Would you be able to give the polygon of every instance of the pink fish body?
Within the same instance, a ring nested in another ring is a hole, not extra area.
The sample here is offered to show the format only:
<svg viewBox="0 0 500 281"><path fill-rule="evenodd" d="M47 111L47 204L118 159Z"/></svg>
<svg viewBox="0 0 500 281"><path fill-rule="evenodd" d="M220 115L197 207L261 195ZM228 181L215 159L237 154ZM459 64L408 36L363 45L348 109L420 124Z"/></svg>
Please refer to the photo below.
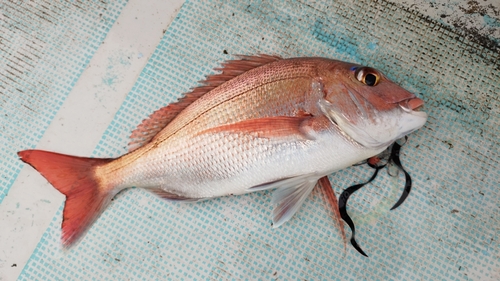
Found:
<svg viewBox="0 0 500 281"><path fill-rule="evenodd" d="M426 113L416 110L424 102L392 82L379 72L371 68L324 58L301 58L283 59L273 56L242 56L242 58L224 63L220 74L209 76L203 86L196 88L179 101L155 112L132 133L131 152L115 159L101 159L83 158L36 150L19 151L21 159L34 167L56 188L66 195L62 240L64 245L71 245L82 235L118 192L132 186L145 188L166 199L184 201L197 201L220 196L235 195L268 189L276 189L273 194L273 223L276 228L292 217L319 180L332 173L380 153L397 139L423 126L427 118ZM323 179L320 184L327 185Z"/></svg>

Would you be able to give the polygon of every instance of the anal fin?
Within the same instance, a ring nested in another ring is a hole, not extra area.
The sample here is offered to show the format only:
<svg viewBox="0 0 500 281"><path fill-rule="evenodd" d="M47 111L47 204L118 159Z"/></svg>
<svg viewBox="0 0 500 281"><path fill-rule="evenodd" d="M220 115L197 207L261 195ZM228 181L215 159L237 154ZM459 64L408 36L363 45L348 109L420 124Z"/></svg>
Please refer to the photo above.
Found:
<svg viewBox="0 0 500 281"><path fill-rule="evenodd" d="M150 189L150 191L163 199L170 200L168 201L188 202L194 202L206 200L203 198L194 198L186 197L169 192L159 188L154 188L156 189Z"/></svg>

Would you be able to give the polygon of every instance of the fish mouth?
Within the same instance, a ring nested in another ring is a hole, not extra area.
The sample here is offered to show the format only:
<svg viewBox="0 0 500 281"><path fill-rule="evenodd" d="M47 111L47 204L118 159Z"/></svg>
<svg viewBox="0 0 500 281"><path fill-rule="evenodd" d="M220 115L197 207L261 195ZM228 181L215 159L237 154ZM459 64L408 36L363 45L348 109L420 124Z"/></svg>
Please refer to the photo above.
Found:
<svg viewBox="0 0 500 281"><path fill-rule="evenodd" d="M424 102L422 99L418 98L415 97L415 98L408 99L400 102L398 103L401 108L406 112L419 111L423 108L424 104Z"/></svg>

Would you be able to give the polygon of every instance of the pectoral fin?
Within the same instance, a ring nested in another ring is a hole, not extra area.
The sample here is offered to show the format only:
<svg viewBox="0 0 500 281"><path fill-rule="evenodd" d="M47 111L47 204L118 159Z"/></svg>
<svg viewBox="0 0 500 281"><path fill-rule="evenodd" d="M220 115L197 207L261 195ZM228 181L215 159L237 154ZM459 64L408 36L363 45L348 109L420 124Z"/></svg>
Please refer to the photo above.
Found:
<svg viewBox="0 0 500 281"><path fill-rule="evenodd" d="M294 117L286 116L276 116L274 117L268 117L252 119L226 125L215 127L202 132L199 134L216 133L225 132L238 133L242 133L260 138L281 138L288 139L288 138L305 140L310 138L302 127L303 122L311 118L307 116Z"/></svg>
<svg viewBox="0 0 500 281"><path fill-rule="evenodd" d="M272 198L272 204L275 205L273 212L273 227L278 227L290 219L298 210L317 183L317 179L306 178L293 185L283 186L274 191Z"/></svg>

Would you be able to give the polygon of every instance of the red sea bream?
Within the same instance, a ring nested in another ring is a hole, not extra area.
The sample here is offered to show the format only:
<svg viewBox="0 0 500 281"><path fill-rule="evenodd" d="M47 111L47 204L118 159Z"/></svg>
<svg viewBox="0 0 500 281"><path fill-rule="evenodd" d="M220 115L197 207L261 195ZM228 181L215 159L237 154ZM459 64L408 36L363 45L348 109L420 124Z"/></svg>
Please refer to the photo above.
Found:
<svg viewBox="0 0 500 281"><path fill-rule="evenodd" d="M396 140L422 127L427 119L427 114L416 109L423 105L422 100L395 84L374 68L323 58L296 58L284 59L274 56L260 55L256 56L242 56L235 60L226 62L219 70L220 74L210 76L198 87L175 103L156 111L133 132L130 152L116 159L101 159L77 157L37 150L26 150L18 153L21 159L35 168L57 189L66 195L62 226L62 241L67 247L80 238L118 192L133 186L147 189L166 199L182 201L197 201L221 196L234 195L269 189L276 189L272 196L274 227L279 226L291 218L318 182L332 192L326 177L332 173L380 153ZM329 200L336 204L335 196Z"/></svg>

